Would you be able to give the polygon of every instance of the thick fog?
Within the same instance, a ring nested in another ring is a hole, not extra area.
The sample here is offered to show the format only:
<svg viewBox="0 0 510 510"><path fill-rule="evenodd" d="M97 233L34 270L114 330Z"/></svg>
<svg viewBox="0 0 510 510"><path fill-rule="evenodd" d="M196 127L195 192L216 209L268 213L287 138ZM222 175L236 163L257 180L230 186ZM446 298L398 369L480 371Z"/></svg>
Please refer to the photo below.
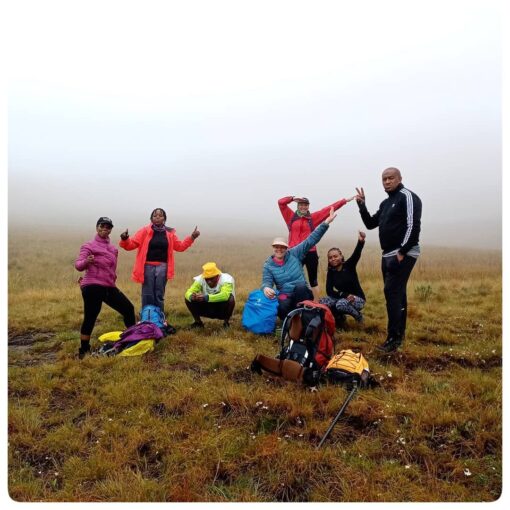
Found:
<svg viewBox="0 0 510 510"><path fill-rule="evenodd" d="M168 212L168 223L184 236L198 225L203 234L286 235L276 200L289 194L309 197L312 211L355 193L355 187L364 186L369 210L374 213L385 196L381 183L381 171L391 165L401 169L404 184L419 195L423 203L422 244L500 248L501 244L502 172L501 163L501 35L499 2L486 1L236 2L86 2L46 2L11 2L9 6L8 195L9 226L62 226L93 230L98 216L109 215L115 223L114 236L127 227L133 232L148 221L151 209L162 206ZM342 208L332 227L338 236L352 236L362 226L355 201Z"/></svg>

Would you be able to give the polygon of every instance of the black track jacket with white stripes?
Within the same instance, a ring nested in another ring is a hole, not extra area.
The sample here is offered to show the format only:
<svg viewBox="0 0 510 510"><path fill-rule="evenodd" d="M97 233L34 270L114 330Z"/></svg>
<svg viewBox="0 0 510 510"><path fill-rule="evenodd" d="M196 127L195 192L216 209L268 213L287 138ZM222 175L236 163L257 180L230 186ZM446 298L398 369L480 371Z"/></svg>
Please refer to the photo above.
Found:
<svg viewBox="0 0 510 510"><path fill-rule="evenodd" d="M418 245L421 226L421 222L422 204L420 198L414 193L406 188L400 183L394 191L388 193L388 198L381 202L379 209L375 214L371 216L366 207L365 203L358 203L358 205L361 217L367 229L373 229L379 226L379 238L381 247L384 253L390 252L394 250L398 250L404 255L414 246Z"/></svg>

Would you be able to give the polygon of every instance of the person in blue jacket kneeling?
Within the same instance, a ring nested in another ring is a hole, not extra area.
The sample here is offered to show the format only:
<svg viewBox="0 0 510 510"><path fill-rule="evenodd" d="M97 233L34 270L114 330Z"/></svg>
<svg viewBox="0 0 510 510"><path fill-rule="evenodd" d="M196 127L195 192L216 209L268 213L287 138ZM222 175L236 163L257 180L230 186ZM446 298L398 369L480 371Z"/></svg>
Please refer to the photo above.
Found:
<svg viewBox="0 0 510 510"><path fill-rule="evenodd" d="M277 237L272 241L273 253L264 263L261 289L266 297L270 299L278 299L278 317L283 320L290 311L296 308L297 303L306 300L313 300L313 294L306 281L303 270L303 260L310 249L318 243L328 229L330 224L337 216L332 207L328 218L322 223L301 243L289 249L287 243L283 237Z"/></svg>

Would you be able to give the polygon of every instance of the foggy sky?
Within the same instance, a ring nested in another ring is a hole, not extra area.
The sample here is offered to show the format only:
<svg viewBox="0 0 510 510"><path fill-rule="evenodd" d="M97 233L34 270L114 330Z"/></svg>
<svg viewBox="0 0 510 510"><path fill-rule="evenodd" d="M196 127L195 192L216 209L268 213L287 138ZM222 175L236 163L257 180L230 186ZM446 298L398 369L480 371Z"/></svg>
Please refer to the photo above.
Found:
<svg viewBox="0 0 510 510"><path fill-rule="evenodd" d="M370 213L386 197L379 178L384 167L395 166L401 170L404 184L419 195L423 203L421 243L499 248L501 244L501 30L498 3L489 1L384 2L165 2L113 3L89 1L79 9L73 2L11 2L9 30L8 225L61 225L94 228L97 217L108 214L116 225L115 235L128 226L131 233L144 224L155 206L167 209L168 223L185 236L197 224L203 233L267 233L268 238L286 234L276 200L285 195L307 195L314 210L355 193L355 187L364 186ZM332 228L337 236L352 236L362 225L354 201L342 208Z"/></svg>

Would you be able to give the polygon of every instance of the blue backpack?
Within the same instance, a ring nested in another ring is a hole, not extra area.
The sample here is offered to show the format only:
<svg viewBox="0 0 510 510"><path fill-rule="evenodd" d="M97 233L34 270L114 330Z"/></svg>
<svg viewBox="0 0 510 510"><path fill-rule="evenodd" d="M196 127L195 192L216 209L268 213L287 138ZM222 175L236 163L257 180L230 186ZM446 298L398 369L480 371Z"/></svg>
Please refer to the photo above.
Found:
<svg viewBox="0 0 510 510"><path fill-rule="evenodd" d="M250 293L244 307L242 318L242 326L253 333L260 334L274 333L276 327L278 303L278 299L270 299L265 296L262 290L257 289Z"/></svg>
<svg viewBox="0 0 510 510"><path fill-rule="evenodd" d="M150 322L156 325L160 328L164 328L165 318L164 314L159 307L154 305L145 305L142 309L140 313L140 322Z"/></svg>

